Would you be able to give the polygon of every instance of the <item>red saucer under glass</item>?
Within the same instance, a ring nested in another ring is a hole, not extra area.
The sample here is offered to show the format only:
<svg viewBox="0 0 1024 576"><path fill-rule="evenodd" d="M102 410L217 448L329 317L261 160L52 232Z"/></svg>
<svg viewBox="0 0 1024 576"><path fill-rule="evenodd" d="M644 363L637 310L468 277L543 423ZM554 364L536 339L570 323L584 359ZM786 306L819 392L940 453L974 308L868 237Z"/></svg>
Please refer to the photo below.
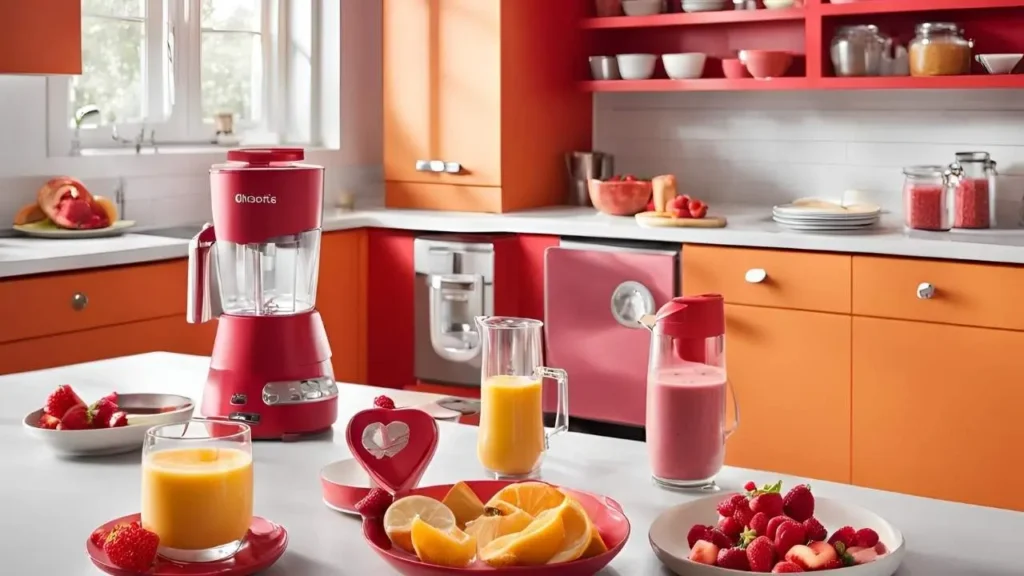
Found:
<svg viewBox="0 0 1024 576"><path fill-rule="evenodd" d="M254 516L249 531L242 545L233 557L220 561L203 563L181 563L158 557L153 568L145 574L151 576L247 576L268 568L276 562L285 552L288 541L287 531L281 526L260 517ZM122 569L111 564L103 550L87 539L86 544L87 552L95 566L106 573L115 576L139 576L136 572ZM119 524L134 522L140 520L140 514L133 514L110 521L98 528L109 530Z"/></svg>

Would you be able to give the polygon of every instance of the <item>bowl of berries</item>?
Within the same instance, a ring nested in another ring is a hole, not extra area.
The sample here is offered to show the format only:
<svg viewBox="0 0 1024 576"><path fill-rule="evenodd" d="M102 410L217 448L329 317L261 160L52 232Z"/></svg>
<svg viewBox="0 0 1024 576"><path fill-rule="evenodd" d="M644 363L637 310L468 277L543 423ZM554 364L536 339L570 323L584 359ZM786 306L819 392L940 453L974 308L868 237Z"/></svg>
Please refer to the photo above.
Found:
<svg viewBox="0 0 1024 576"><path fill-rule="evenodd" d="M588 185L588 191L592 203L597 210L605 214L617 216L633 216L643 211L651 198L653 189L651 180L640 179L630 174L613 176L606 180L590 179Z"/></svg>
<svg viewBox="0 0 1024 576"><path fill-rule="evenodd" d="M650 543L655 553L665 566L680 576L723 576L735 572L790 573L829 571L841 576L890 576L896 572L905 553L905 542L901 533L877 514L852 504L833 499L814 497L809 485L801 484L783 493L781 482L759 487L748 481L743 492L712 496L679 505L664 512L653 523L649 533Z"/></svg>

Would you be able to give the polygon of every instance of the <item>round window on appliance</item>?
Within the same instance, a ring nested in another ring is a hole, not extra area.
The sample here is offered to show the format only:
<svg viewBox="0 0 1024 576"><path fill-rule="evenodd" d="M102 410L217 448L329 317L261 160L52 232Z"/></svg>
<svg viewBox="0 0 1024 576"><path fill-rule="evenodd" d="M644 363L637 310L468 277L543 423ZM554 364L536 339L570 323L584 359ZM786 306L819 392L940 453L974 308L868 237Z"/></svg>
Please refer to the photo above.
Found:
<svg viewBox="0 0 1024 576"><path fill-rule="evenodd" d="M644 315L656 313L655 303L652 293L643 284L633 281L627 281L618 285L612 293L610 305L612 315L620 325L630 328L638 329L643 327L639 321Z"/></svg>

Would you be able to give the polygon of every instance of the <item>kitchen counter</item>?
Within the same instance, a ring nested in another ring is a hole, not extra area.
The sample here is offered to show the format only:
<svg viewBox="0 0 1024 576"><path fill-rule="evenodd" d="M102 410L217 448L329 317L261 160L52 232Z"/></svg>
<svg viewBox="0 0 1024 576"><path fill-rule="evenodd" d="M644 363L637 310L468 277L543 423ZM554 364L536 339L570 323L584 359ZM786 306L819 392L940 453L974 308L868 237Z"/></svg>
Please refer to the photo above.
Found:
<svg viewBox="0 0 1024 576"><path fill-rule="evenodd" d="M367 227L459 233L516 233L706 244L733 246L885 255L1003 263L1024 264L1024 229L980 232L961 231L948 233L905 232L898 215L886 215L878 229L862 234L816 234L785 231L771 221L771 209L746 206L720 206L714 213L728 217L728 227L719 229L669 228L640 228L632 217L616 217L599 214L588 208L549 208L501 215L413 210L368 209L348 212L330 209L324 213L324 231L331 231ZM188 240L137 234L128 234L119 238L84 240L43 240L23 238L0 238L0 278L186 257Z"/></svg>
<svg viewBox="0 0 1024 576"><path fill-rule="evenodd" d="M199 397L208 364L208 358L157 353L0 377L0 387L7 395L0 409L0 475L6 482L0 494L5 530L0 546L5 562L3 574L98 575L85 554L84 543L95 526L117 516L138 512L140 496L140 455L61 461L21 431L22 415L39 407L48 392L58 384L71 383L87 401L115 389L120 392L167 391ZM253 446L256 465L255 512L287 527L290 537L288 551L266 576L388 575L393 573L362 539L359 520L327 509L322 503L317 473L323 465L348 455L342 430L353 413L369 405L380 389L357 385L341 385L339 422L331 434L295 443L261 442ZM840 498L877 511L904 532L909 550L899 576L1008 576L1021 574L1018 550L1024 527L1024 514L912 497L814 480L815 495ZM646 536L652 522L664 509L698 496L661 490L651 483L643 443L570 433L554 438L543 468L543 480L608 495L619 500L632 524L632 535L625 549L602 574L627 576L668 575L652 552ZM426 485L483 477L475 456L476 428L442 421L439 449L422 482ZM723 489L735 490L749 479L761 483L777 480L778 475L726 467L718 478ZM1011 490L1015 488L1009 479L995 479ZM787 486L799 482L796 478L781 476ZM406 402L405 393L394 393L399 404ZM410 404L429 395L408 398Z"/></svg>

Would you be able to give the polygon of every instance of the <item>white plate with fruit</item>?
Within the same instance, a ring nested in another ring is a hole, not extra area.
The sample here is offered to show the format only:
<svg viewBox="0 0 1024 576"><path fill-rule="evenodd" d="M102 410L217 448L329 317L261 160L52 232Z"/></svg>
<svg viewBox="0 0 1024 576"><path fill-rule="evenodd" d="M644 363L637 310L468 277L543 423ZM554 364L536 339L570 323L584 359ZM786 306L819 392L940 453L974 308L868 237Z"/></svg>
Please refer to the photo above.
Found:
<svg viewBox="0 0 1024 576"><path fill-rule="evenodd" d="M71 238L95 238L121 235L135 225L134 221L120 219L116 205L108 198L92 195L82 182L70 177L63 176L51 179L41 187L37 193L36 201L21 208L14 216L13 229L31 237L56 239Z"/></svg>
<svg viewBox="0 0 1024 576"><path fill-rule="evenodd" d="M168 394L118 394L114 391L91 404L86 404L70 385L61 385L48 396L42 408L29 413L23 420L23 426L30 435L43 441L54 452L63 456L99 456L119 454L138 450L144 445L146 431L153 426L186 421L192 417L194 402L187 397Z"/></svg>
<svg viewBox="0 0 1024 576"><path fill-rule="evenodd" d="M748 482L744 492L713 496L679 505L662 513L651 526L649 540L656 555L670 570L681 576L719 576L740 572L793 573L823 571L843 576L891 576L898 569L906 551L905 541L901 533L877 514L851 504L828 498L815 498L808 485L799 485L785 493L779 483L759 488Z"/></svg>

